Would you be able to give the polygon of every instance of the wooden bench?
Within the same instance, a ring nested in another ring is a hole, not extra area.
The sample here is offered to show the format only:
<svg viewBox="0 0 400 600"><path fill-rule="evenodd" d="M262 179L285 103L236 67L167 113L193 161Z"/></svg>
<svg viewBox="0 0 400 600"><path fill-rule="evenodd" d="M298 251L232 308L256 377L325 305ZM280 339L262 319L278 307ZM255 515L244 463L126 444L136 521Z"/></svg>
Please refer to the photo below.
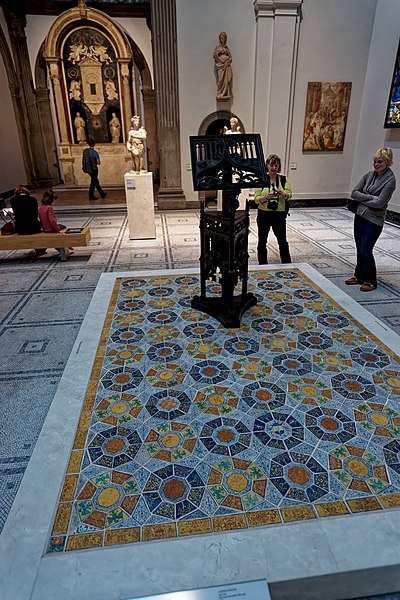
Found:
<svg viewBox="0 0 400 600"><path fill-rule="evenodd" d="M54 248L59 248L61 261L65 261L69 258L68 247L80 247L89 245L91 237L89 228L85 226L80 233L48 233L42 232L37 234L27 235L14 234L5 236L0 235L0 250L16 250L31 249Z"/></svg>

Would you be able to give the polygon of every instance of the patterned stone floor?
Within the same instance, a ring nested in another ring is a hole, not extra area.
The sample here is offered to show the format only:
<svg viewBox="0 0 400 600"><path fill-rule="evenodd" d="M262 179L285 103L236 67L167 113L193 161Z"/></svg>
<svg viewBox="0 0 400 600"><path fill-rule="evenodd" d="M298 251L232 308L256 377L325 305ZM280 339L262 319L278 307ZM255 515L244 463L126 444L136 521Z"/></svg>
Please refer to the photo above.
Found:
<svg viewBox="0 0 400 600"><path fill-rule="evenodd" d="M128 238L126 213L122 209L106 212L68 210L58 216L70 226L90 225L92 238L89 248L79 248L67 263L60 263L52 249L37 260L25 251L0 252L1 313L0 320L1 361L0 366L0 381L2 389L0 431L0 531L11 509L18 513L18 507L12 505L45 420L81 324L101 274L107 272L192 268L198 270L199 244L198 211L156 212L156 240L132 241ZM352 274L355 254L352 230L352 215L343 209L334 208L292 209L288 222L288 233L293 262L307 262L379 319L383 326L400 333L400 228L387 224L376 246L379 286L372 294L362 294L357 287L348 289L343 280ZM256 265L256 235L255 212L252 212L249 242L250 264ZM269 242L270 263L279 263L275 238L271 235ZM390 496L387 488L381 493L370 494L381 504L381 497ZM78 555L82 561L84 553L65 552L60 554L72 557ZM278 511L281 518L286 505L265 510ZM18 522L13 518L6 533L10 533ZM396 513L385 510L379 512L390 516ZM148 544L130 544L144 549ZM18 596L13 592L9 597L15 600ZM357 422L357 431L365 429ZM351 510L346 499L342 499L346 507ZM378 515L379 510L364 514ZM394 472L391 467L387 470L391 477ZM57 558L57 552L46 556ZM368 367L359 371L368 374ZM314 519L318 523L331 521ZM266 528L272 532L279 528Z"/></svg>
<svg viewBox="0 0 400 600"><path fill-rule="evenodd" d="M190 299L198 290L198 277L173 275L119 278L115 287L88 388L48 548L49 553L205 533L400 507L400 414L399 410L400 374L398 358L299 270L278 268L271 271L251 271L250 286L259 303L243 316L241 329L224 329L215 319L190 308ZM219 285L210 283L209 294L218 293Z"/></svg>

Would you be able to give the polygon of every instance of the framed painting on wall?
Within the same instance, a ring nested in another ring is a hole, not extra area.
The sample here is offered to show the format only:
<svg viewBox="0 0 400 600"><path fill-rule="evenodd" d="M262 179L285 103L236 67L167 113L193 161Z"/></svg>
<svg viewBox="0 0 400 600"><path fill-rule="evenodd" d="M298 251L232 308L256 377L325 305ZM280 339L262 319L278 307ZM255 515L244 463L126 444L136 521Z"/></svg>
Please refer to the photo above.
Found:
<svg viewBox="0 0 400 600"><path fill-rule="evenodd" d="M342 151L343 149L350 99L352 82L308 82L303 139L303 151Z"/></svg>
<svg viewBox="0 0 400 600"><path fill-rule="evenodd" d="M400 127L400 41L399 43L395 63L391 86L387 108L385 117L384 128L391 128Z"/></svg>

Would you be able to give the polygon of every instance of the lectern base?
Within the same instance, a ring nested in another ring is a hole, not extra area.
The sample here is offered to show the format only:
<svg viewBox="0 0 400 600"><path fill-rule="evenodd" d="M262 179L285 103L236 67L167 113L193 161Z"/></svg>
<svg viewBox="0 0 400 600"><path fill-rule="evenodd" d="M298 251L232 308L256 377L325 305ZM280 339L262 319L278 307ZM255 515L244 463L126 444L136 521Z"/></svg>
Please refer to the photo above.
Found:
<svg viewBox="0 0 400 600"><path fill-rule="evenodd" d="M226 304L221 297L201 298L201 296L194 296L191 301L191 307L206 313L215 318L225 327L230 328L240 328L240 321L241 317L248 309L257 304L257 299L252 293L248 293L244 296L240 295L234 296L231 310L229 310Z"/></svg>

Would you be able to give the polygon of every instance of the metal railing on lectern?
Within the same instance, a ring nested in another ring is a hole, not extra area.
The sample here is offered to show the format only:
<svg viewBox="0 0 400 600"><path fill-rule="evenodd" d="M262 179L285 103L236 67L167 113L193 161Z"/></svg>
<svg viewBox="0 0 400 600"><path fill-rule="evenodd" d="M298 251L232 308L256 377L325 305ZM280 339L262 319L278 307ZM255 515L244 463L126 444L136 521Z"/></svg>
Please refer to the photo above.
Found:
<svg viewBox="0 0 400 600"><path fill-rule="evenodd" d="M223 190L222 211L205 210L204 202L201 203L200 226L201 251L200 262L200 272L201 282L200 295L192 297L191 306L214 317L225 327L240 328L240 319L244 312L257 303L255 296L248 291L248 244L249 212L248 201L244 211L236 211L239 205L238 197L242 189L248 188L263 187L267 178L260 134L236 134L219 136L190 136L190 144L193 184L195 191ZM221 296L207 296L207 281L218 279L221 286ZM235 289L241 279L241 293L235 296Z"/></svg>

